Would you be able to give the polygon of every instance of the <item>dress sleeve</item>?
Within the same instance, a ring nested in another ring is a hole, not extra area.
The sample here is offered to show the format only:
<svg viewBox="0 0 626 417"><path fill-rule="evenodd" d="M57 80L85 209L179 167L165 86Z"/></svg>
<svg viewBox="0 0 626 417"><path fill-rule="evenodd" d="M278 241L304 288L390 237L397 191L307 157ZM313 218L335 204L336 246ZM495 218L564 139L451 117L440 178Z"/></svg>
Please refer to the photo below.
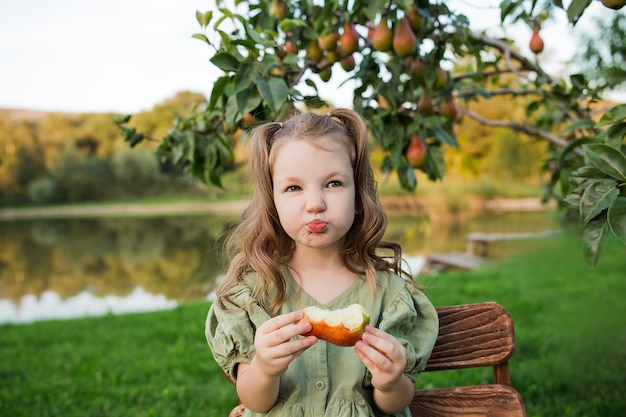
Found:
<svg viewBox="0 0 626 417"><path fill-rule="evenodd" d="M394 336L405 346L407 354L407 364L404 372L414 383L419 373L424 369L433 349L438 333L439 326L437 312L424 293L416 289L411 291L406 287L405 290L398 293L394 300L383 312L379 328Z"/></svg>
<svg viewBox="0 0 626 417"><path fill-rule="evenodd" d="M234 287L228 296L220 304L216 301L210 308L206 319L205 332L206 338L215 360L225 373L235 380L236 367L237 363L249 363L254 355L254 336L257 328L264 322L270 318L269 314L256 302L252 301L251 296L252 290L243 282Z"/></svg>

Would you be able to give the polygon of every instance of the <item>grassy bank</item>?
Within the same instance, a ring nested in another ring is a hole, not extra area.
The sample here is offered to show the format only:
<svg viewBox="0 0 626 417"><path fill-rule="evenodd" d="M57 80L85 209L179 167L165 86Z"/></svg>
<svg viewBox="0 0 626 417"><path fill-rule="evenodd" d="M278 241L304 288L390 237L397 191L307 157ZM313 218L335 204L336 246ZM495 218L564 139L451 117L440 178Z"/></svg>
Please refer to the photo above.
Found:
<svg viewBox="0 0 626 417"><path fill-rule="evenodd" d="M204 339L203 329L208 303L200 302L161 312L0 326L0 416L24 416L226 416L235 401L234 391L214 363ZM424 279L428 294L436 306L493 300L505 306L514 316L518 348L511 364L513 384L523 394L529 416L578 416L605 417L626 415L626 399L623 394L626 378L626 307L622 299L626 292L626 251L615 241L605 248L598 266L592 270L581 259L579 237L575 235L541 240L533 252L471 272L450 273ZM424 374L419 381L419 386L436 386L451 383L475 383L490 379L490 373L460 371L453 374Z"/></svg>

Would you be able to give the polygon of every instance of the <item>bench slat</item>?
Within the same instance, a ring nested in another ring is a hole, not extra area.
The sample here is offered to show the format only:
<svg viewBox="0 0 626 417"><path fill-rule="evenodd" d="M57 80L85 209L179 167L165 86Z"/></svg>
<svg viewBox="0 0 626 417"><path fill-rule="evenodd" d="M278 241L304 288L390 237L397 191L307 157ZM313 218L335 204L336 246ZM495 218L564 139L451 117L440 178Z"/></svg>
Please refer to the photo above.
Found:
<svg viewBox="0 0 626 417"><path fill-rule="evenodd" d="M464 368L482 366L495 366L507 361L513 354L515 350L515 342L512 318L506 310L496 303L489 302L459 306L441 307L437 309L440 322L440 333L431 356L424 371L429 371Z"/></svg>
<svg viewBox="0 0 626 417"><path fill-rule="evenodd" d="M482 385L448 388L442 388L426 390L416 390L413 401L409 407L413 416L426 417L455 417L459 416L468 417L525 417L526 413L519 393L509 385L499 384L487 384Z"/></svg>

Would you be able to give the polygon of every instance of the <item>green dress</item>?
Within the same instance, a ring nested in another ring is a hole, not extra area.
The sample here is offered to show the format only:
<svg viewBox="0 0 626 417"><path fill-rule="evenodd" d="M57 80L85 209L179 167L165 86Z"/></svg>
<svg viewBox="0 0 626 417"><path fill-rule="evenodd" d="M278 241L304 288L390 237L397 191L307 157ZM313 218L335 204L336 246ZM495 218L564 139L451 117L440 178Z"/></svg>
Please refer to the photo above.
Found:
<svg viewBox="0 0 626 417"><path fill-rule="evenodd" d="M259 414L246 410L243 416L326 417L351 417L384 416L373 404L373 390L370 373L356 355L353 347L342 347L320 340L293 361L281 378L278 400L268 414ZM376 292L372 292L365 278L355 280L350 287L328 303L322 305L300 288L288 271L285 275L287 285L285 300L279 315L313 305L329 309L339 309L357 302L369 310L370 324L385 331L394 336L406 347L407 357L406 374L413 382L424 368L433 348L438 332L438 318L435 308L421 291L411 288L411 283L393 273L378 272ZM257 302L250 303L255 274L250 274L230 291L230 297L220 305L214 302L209 311L206 323L206 337L214 357L223 370L233 378L236 363L249 363L254 355L254 335L256 328L272 316ZM396 416L411 416L408 408Z"/></svg>

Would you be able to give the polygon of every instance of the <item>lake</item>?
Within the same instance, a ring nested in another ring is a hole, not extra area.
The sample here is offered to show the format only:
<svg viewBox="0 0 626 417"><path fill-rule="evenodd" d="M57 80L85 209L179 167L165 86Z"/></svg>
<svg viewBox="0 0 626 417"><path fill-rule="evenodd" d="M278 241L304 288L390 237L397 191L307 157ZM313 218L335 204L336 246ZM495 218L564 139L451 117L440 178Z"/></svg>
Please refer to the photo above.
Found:
<svg viewBox="0 0 626 417"><path fill-rule="evenodd" d="M92 315L113 314L171 308L182 302L210 299L216 287L217 280L226 267L219 250L225 234L237 220L238 215L172 215L157 217L54 219L50 220L17 220L0 222L0 323L22 323L36 320L78 317ZM538 232L561 229L554 210L520 212L486 213L460 223L433 224L423 219L390 217L386 238L401 243L411 271L417 275L426 254L465 250L466 235L471 232ZM510 256L533 245L533 239L499 242L490 246L489 258L495 259Z"/></svg>

